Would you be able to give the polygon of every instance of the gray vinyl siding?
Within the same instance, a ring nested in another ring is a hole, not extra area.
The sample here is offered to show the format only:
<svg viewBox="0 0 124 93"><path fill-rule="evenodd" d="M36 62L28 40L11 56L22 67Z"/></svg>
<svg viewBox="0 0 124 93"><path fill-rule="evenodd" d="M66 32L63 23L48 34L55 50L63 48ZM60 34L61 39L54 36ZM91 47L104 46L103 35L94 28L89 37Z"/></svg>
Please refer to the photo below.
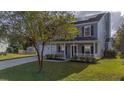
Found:
<svg viewBox="0 0 124 93"><path fill-rule="evenodd" d="M98 30L97 27L97 23L93 24L92 23L93 29L93 34L94 32L93 37L96 38L97 38L97 34Z"/></svg>
<svg viewBox="0 0 124 93"><path fill-rule="evenodd" d="M86 24L89 25L93 26L93 34L94 35L90 36L97 39L97 34L98 30L97 27L97 23L92 23L94 24ZM83 36L84 30L83 29L85 28L83 27L87 25L82 25L84 24L76 26L79 30L80 31L78 36L81 37L85 37Z"/></svg>

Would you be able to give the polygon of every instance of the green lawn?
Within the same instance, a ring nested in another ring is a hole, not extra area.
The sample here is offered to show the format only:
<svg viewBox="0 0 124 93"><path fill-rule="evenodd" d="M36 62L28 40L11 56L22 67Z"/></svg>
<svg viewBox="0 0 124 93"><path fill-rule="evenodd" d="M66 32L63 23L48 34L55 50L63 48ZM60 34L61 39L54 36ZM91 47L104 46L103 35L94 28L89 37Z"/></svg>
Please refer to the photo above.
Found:
<svg viewBox="0 0 124 93"><path fill-rule="evenodd" d="M6 55L0 55L0 60L10 59L23 57L32 56L35 54L19 54L9 53Z"/></svg>
<svg viewBox="0 0 124 93"><path fill-rule="evenodd" d="M44 62L44 67L42 72L40 73L36 73L37 69L37 67L36 63L29 63L22 65L11 68L10 68L3 70L0 71L0 80L29 80L33 81L38 80L89 80L108 80L106 81L115 80L120 80L124 75L124 60L120 59L103 59L98 62L100 63L94 64L89 64L73 62L54 62Z"/></svg>

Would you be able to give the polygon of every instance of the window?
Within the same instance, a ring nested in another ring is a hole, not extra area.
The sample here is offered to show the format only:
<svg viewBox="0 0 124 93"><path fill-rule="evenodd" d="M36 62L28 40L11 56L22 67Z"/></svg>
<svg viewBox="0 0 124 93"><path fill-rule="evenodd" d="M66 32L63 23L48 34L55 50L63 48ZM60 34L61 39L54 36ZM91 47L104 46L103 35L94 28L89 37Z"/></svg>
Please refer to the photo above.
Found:
<svg viewBox="0 0 124 93"><path fill-rule="evenodd" d="M84 54L84 46L82 46L82 54Z"/></svg>
<svg viewBox="0 0 124 93"><path fill-rule="evenodd" d="M58 45L58 52L63 52L64 50L64 45Z"/></svg>
<svg viewBox="0 0 124 93"><path fill-rule="evenodd" d="M91 36L91 26L89 24L88 26L84 26L84 36L87 37Z"/></svg>
<svg viewBox="0 0 124 93"><path fill-rule="evenodd" d="M87 54L91 54L91 46L89 45L85 45L84 48L84 53Z"/></svg>

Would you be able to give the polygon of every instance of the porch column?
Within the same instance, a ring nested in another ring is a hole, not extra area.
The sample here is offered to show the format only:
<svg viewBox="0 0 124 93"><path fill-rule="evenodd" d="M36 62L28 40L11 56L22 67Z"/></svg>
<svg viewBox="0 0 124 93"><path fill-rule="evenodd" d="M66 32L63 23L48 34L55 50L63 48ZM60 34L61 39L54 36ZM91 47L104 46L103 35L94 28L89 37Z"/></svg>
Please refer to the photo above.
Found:
<svg viewBox="0 0 124 93"><path fill-rule="evenodd" d="M95 43L93 43L93 54L95 57L95 50L96 52L95 47Z"/></svg>
<svg viewBox="0 0 124 93"><path fill-rule="evenodd" d="M77 50L77 54L75 55L79 56L78 45L77 43L76 49L77 48L76 52Z"/></svg>
<svg viewBox="0 0 124 93"><path fill-rule="evenodd" d="M72 46L73 50L73 56L75 56L74 48L75 44L74 41Z"/></svg>

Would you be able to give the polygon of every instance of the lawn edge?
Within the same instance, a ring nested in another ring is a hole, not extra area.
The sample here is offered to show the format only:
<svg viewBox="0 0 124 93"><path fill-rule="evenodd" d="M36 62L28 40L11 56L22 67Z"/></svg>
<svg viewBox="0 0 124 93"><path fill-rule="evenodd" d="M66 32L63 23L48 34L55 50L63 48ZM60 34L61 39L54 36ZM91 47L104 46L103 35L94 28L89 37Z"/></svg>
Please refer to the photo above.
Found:
<svg viewBox="0 0 124 93"><path fill-rule="evenodd" d="M33 57L37 55L30 55L32 56L28 56L20 57L12 58L4 59L0 59L0 61L4 61L9 60L18 59L22 58Z"/></svg>

